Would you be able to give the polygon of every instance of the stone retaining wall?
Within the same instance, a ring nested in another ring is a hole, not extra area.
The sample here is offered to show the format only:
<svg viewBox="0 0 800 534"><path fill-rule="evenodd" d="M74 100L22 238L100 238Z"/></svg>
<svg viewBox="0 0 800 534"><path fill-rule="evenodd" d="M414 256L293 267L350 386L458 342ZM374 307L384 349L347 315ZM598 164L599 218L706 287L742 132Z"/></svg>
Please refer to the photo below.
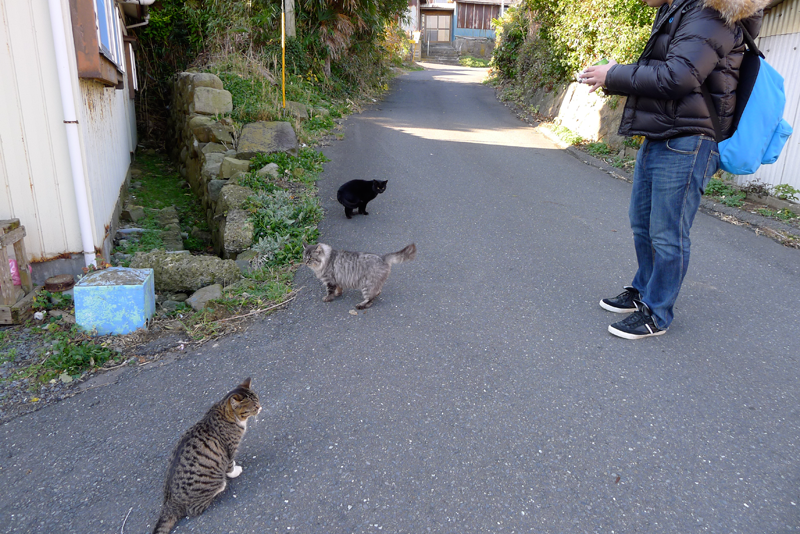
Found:
<svg viewBox="0 0 800 534"><path fill-rule="evenodd" d="M492 57L495 46L495 40L487 38L456 36L454 40L454 46L461 56L468 55L489 60Z"/></svg>
<svg viewBox="0 0 800 534"><path fill-rule="evenodd" d="M626 98L617 96L600 96L595 93L589 93L590 86L576 82L548 91L542 88L530 91L523 99L540 114L555 119L563 126L587 140L601 141L615 148L621 148L625 138L617 134Z"/></svg>
<svg viewBox="0 0 800 534"><path fill-rule="evenodd" d="M182 72L178 76L174 87L171 111L170 156L179 162L180 173L205 209L215 251L221 258L234 259L251 246L253 238L253 226L242 206L252 190L238 185L237 176L249 171L251 158L258 154L286 151L297 155L297 142L294 130L288 122L258 122L245 125L239 133L233 121L225 116L233 110L231 94L224 89L222 81L214 74Z"/></svg>

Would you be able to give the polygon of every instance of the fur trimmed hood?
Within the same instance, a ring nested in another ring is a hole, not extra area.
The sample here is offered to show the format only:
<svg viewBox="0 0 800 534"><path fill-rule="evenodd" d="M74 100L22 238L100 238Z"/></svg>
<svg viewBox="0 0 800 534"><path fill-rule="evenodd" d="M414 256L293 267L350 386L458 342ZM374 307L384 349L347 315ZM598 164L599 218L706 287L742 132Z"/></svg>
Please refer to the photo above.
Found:
<svg viewBox="0 0 800 534"><path fill-rule="evenodd" d="M745 19L764 9L768 5L770 0L704 0L704 6L718 11L729 25L733 25L738 21Z"/></svg>

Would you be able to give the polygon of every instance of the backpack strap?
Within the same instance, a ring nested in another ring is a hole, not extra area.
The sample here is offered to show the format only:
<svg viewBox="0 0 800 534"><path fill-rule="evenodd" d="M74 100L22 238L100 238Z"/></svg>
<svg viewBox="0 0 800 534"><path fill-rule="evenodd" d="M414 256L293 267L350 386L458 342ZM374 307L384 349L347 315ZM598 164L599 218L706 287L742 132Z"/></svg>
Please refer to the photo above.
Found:
<svg viewBox="0 0 800 534"><path fill-rule="evenodd" d="M756 45L754 40L741 22L742 21L737 21L737 25L742 31L745 43L746 43L749 51L756 54L761 57L765 59L764 55Z"/></svg>
<svg viewBox="0 0 800 534"><path fill-rule="evenodd" d="M707 106L715 132L715 140L719 143L724 140L722 132L721 123L708 87L705 80L700 88ZM743 34L744 40L748 48L747 52L756 54L762 58L766 57L758 48L753 39L742 23L739 21L735 24L740 28Z"/></svg>
<svg viewBox="0 0 800 534"><path fill-rule="evenodd" d="M723 139L721 125L719 117L717 113L716 108L710 93L705 83L705 81L701 86L701 90L708 109L715 133L715 141L719 144Z"/></svg>

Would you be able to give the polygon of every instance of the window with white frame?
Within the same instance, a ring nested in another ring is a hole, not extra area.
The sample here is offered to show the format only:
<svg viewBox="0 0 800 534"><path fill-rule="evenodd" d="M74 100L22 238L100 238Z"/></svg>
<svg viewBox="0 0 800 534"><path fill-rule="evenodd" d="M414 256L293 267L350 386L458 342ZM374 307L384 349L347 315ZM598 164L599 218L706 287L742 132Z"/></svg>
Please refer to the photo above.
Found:
<svg viewBox="0 0 800 534"><path fill-rule="evenodd" d="M98 39L101 53L118 67L123 73L125 70L125 65L124 50L122 44L122 30L119 16L115 4L114 0L94 0L97 26Z"/></svg>

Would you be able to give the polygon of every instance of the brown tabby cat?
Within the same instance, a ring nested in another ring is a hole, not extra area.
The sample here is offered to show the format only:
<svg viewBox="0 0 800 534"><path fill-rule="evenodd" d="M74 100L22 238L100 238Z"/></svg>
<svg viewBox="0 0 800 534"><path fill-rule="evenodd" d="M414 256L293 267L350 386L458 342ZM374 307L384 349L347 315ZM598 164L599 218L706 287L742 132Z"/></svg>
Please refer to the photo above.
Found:
<svg viewBox="0 0 800 534"><path fill-rule="evenodd" d="M153 534L168 534L177 521L183 517L199 515L209 506L214 498L226 488L226 477L235 478L241 474L243 468L235 464L234 457L246 429L247 419L258 414L261 410L256 393L250 389L251 379L247 378L243 383L230 392L210 409L204 417L181 437L172 455L164 490L164 503Z"/></svg>
<svg viewBox="0 0 800 534"><path fill-rule="evenodd" d="M380 256L375 254L334 250L328 245L320 243L316 245L304 245L303 263L311 269L322 283L327 292L322 301L329 302L341 295L344 288L353 288L360 289L364 300L356 305L356 309L364 309L372 306L374 300L380 293L391 271L391 265L415 259L416 253L415 243L410 244L400 251Z"/></svg>

